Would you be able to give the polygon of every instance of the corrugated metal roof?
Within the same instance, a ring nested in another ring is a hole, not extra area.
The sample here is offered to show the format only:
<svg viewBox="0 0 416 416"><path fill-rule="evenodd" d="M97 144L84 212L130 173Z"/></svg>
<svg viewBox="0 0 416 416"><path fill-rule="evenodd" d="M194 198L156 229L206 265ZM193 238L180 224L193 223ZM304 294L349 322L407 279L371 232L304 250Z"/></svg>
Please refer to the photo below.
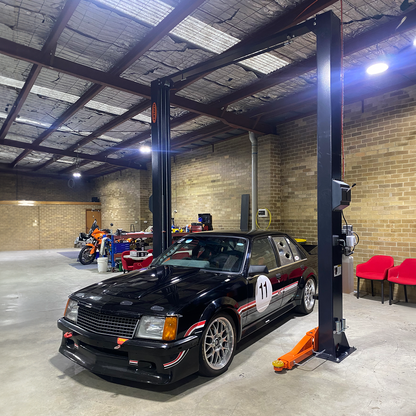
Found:
<svg viewBox="0 0 416 416"><path fill-rule="evenodd" d="M72 0L76 10L70 10L70 3L63 0L3 0L0 4L0 157L0 164L48 173L69 172L68 167L77 167L85 172L116 159L130 166L133 160L137 167L150 159L136 152L141 142L149 142L151 116L149 95L151 82L205 62L241 41L249 44L313 15L331 10L341 18L341 5L339 1L287 0L208 0L204 2L169 0ZM171 99L172 147L181 151L235 137L255 125L259 132L273 129L273 124L314 111L314 104L311 100L301 101L316 85L316 72L313 63L316 47L315 34L309 33L289 40L265 54L212 71L189 82L179 83L173 87ZM402 60L411 55L413 40L416 36L416 5L400 10L402 2L393 0L343 0L343 35L347 54L344 58L346 80L374 59L383 56L393 56L395 76L383 84L384 88L397 88L416 79L409 68L400 66ZM345 93L350 100L360 99L360 93L346 84ZM172 27L167 26L175 8L181 11ZM21 100L22 87L31 80L30 93ZM375 94L379 87L362 88L362 94ZM41 63L40 73L31 74L34 70L33 62ZM96 155L96 160L84 160L82 154ZM297 96L300 100L298 106L286 106L286 102L296 102ZM46 43L55 32L56 45ZM19 111L13 110L19 99L23 105ZM128 87L116 85L120 81L129 81ZM160 33L162 38L154 43L154 35ZM377 36L370 35L378 26L380 30ZM306 64L304 72L298 69ZM41 56L42 49L49 53Z"/></svg>

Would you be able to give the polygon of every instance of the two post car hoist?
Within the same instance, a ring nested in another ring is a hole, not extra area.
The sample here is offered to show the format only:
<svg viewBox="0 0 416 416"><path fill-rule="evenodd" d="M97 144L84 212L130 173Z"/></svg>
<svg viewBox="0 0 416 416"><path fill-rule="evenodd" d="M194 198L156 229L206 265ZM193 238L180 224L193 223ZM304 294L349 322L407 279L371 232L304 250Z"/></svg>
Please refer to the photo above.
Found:
<svg viewBox="0 0 416 416"><path fill-rule="evenodd" d="M199 76L225 66L280 47L297 37L313 31L317 38L317 105L318 217L318 263L319 285L319 328L308 332L304 338L286 359L286 363L274 369L289 368L302 357L314 351L319 352L319 357L333 361L339 362L356 349L349 346L345 333L345 322L342 305L342 252L347 243L346 236L342 234L341 210L350 204L351 196L350 187L341 180L341 113L342 109L341 64L341 39L340 22L333 12L329 11L305 22L256 42L227 51L207 61L175 74L169 77L153 81L151 86L152 96L152 151L154 256L158 255L170 245L171 239L170 105L170 92L175 83L195 76Z"/></svg>

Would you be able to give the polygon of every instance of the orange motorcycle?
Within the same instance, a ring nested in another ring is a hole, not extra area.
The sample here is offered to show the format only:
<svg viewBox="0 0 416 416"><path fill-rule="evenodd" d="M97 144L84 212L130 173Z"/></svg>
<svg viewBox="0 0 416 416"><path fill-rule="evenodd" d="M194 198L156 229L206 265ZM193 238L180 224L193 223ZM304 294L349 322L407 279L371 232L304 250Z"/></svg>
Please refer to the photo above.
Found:
<svg viewBox="0 0 416 416"><path fill-rule="evenodd" d="M100 251L102 240L108 233L109 235L109 230L100 230L95 219L87 236L87 241L85 245L81 250L79 254L78 258L81 264L86 265L91 264L95 259Z"/></svg>

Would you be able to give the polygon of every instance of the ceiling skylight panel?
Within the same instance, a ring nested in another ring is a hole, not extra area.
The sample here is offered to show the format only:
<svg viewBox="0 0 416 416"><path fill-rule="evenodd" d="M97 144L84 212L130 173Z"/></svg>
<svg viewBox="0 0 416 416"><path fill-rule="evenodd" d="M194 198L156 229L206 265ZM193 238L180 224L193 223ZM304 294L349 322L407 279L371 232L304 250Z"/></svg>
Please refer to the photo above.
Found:
<svg viewBox="0 0 416 416"><path fill-rule="evenodd" d="M227 34L216 29L211 26L192 17L188 16L169 33L171 33L183 39L187 40L212 52L219 54L223 52L238 43L239 40Z"/></svg>
<svg viewBox="0 0 416 416"><path fill-rule="evenodd" d="M131 16L145 23L155 26L163 20L174 8L160 1L127 0L99 0L100 3L105 4L121 12Z"/></svg>
<svg viewBox="0 0 416 416"><path fill-rule="evenodd" d="M169 33L212 52L219 54L227 50L239 42L239 39L225 33L189 15ZM170 6L158 0L145 1L143 0L98 0L102 3L112 7L137 19L145 23L155 26L174 9ZM269 53L265 53L258 56L242 61L242 64L252 69L266 74L278 69L289 63Z"/></svg>

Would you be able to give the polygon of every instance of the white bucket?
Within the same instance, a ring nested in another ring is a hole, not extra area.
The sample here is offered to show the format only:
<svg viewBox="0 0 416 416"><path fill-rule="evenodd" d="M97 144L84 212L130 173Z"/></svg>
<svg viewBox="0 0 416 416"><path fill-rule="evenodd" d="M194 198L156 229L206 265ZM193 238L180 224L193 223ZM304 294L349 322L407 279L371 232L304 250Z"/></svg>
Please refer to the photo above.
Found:
<svg viewBox="0 0 416 416"><path fill-rule="evenodd" d="M103 273L107 272L108 260L108 258L106 257L100 257L98 258L97 259L98 271L99 273Z"/></svg>

